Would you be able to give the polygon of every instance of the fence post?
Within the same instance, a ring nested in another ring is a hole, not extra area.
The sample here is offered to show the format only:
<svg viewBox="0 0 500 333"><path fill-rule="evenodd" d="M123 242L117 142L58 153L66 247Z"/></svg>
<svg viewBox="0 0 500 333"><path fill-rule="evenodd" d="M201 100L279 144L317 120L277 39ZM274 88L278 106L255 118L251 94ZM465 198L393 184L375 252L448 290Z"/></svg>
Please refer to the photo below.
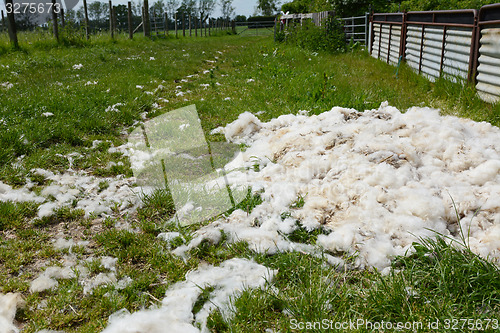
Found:
<svg viewBox="0 0 500 333"><path fill-rule="evenodd" d="M182 23L183 37L185 37L186 36L185 31L185 12L183 12L182 15Z"/></svg>
<svg viewBox="0 0 500 333"><path fill-rule="evenodd" d="M17 33L14 15L13 11L9 12L11 13L7 12L8 25L9 37L11 42L14 46L15 48L19 48ZM13 8L13 0L6 0L6 5L9 4L11 5L11 8Z"/></svg>
<svg viewBox="0 0 500 333"><path fill-rule="evenodd" d="M2 31L5 31L6 29L6 23L4 14L3 10L1 10L2 26Z"/></svg>
<svg viewBox="0 0 500 333"><path fill-rule="evenodd" d="M189 18L188 16L189 24L189 36L192 37L192 26L191 13L189 13Z"/></svg>
<svg viewBox="0 0 500 333"><path fill-rule="evenodd" d="M276 42L276 34L277 26L278 16L275 17L274 26L273 34L274 38L274 42Z"/></svg>
<svg viewBox="0 0 500 333"><path fill-rule="evenodd" d="M402 22L400 46L400 55L398 56L402 57L402 60L405 61L406 55L406 49L407 29L407 14L405 13L403 13Z"/></svg>
<svg viewBox="0 0 500 333"><path fill-rule="evenodd" d="M392 34L392 30L393 24L390 24L389 27L389 37L388 41L387 58L387 64L389 64L390 60L391 44Z"/></svg>
<svg viewBox="0 0 500 333"><path fill-rule="evenodd" d="M178 30L177 17L177 13L175 13L175 23L174 21L175 25L175 37L178 38Z"/></svg>
<svg viewBox="0 0 500 333"><path fill-rule="evenodd" d="M165 25L165 30L167 37L169 34L168 19L168 13L166 12L164 13Z"/></svg>
<svg viewBox="0 0 500 333"><path fill-rule="evenodd" d="M418 73L420 74L422 70L423 54L424 45L425 29L425 25L422 25L421 40L420 50L419 63L419 69Z"/></svg>
<svg viewBox="0 0 500 333"><path fill-rule="evenodd" d="M58 26L56 8L56 0L52 0L52 13L53 29L53 33L58 43L59 41L59 37Z"/></svg>
<svg viewBox="0 0 500 333"><path fill-rule="evenodd" d="M232 29L233 34L236 34L236 23L234 19L231 23Z"/></svg>
<svg viewBox="0 0 500 333"><path fill-rule="evenodd" d="M475 84L477 67L478 58L478 54L476 51L476 45L478 45L478 40L480 37L478 33L476 33L480 30L478 22L478 17L477 12L474 16L474 24L472 32L472 37L471 44L469 61L469 65L467 81Z"/></svg>
<svg viewBox="0 0 500 333"><path fill-rule="evenodd" d="M196 16L194 19L194 23L195 37L198 37L197 24L198 20L197 22Z"/></svg>
<svg viewBox="0 0 500 333"><path fill-rule="evenodd" d="M89 40L89 21L88 16L87 1L85 0L83 0L84 11L85 21L85 27L86 39Z"/></svg>
<svg viewBox="0 0 500 333"><path fill-rule="evenodd" d="M441 48L440 68L439 72L439 76L442 77L444 61L445 52L446 40L447 30L447 26L444 26L443 29L443 34Z"/></svg>
<svg viewBox="0 0 500 333"><path fill-rule="evenodd" d="M113 9L113 29L114 33L117 33L118 32L117 25L117 17L116 6L114 6Z"/></svg>
<svg viewBox="0 0 500 333"><path fill-rule="evenodd" d="M132 12L131 1L128 1L128 25L129 35L129 39L133 39L133 34L132 17Z"/></svg>
<svg viewBox="0 0 500 333"><path fill-rule="evenodd" d="M112 39L114 38L113 25L113 9L112 2L113 1L109 0L109 24L110 34Z"/></svg>
<svg viewBox="0 0 500 333"><path fill-rule="evenodd" d="M61 25L64 29L65 25L64 9L61 6Z"/></svg>
<svg viewBox="0 0 500 333"><path fill-rule="evenodd" d="M369 38L369 31L370 27L369 22L369 13L365 13L365 44L368 48Z"/></svg>
<svg viewBox="0 0 500 333"><path fill-rule="evenodd" d="M146 37L150 37L151 36L150 31L150 24L149 11L149 7L148 0L144 0L144 23L143 21L144 29L144 34Z"/></svg>

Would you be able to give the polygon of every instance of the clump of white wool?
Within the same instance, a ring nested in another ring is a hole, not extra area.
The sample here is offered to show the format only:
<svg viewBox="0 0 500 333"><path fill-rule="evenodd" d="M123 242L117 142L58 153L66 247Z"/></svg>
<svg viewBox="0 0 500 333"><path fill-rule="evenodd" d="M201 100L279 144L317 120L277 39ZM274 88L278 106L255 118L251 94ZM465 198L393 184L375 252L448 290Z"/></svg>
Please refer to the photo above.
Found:
<svg viewBox="0 0 500 333"><path fill-rule="evenodd" d="M20 294L14 293L9 293L5 294L0 293L0 332L5 333L16 333L20 330L13 324L17 308L23 304Z"/></svg>
<svg viewBox="0 0 500 333"><path fill-rule="evenodd" d="M81 171L76 172L71 170L65 173L54 173L50 171L41 169L34 169L30 172L43 176L50 184L42 189L39 194L31 191L32 183L28 180L26 185L22 188L14 189L9 185L5 184L0 181L0 201L6 201L19 202L32 201L41 204L38 209L38 217L40 218L52 215L56 209L66 206L72 206L76 201L76 208L84 210L86 218L92 213L96 215L111 214L115 208L121 213L133 212L142 202L132 188L136 185L135 178L126 178L121 175L113 178L111 177L102 178L89 175ZM99 184L108 183L107 188L103 189Z"/></svg>
<svg viewBox="0 0 500 333"><path fill-rule="evenodd" d="M30 283L30 292L34 293L43 291L49 289L53 289L57 287L58 283L57 279L70 279L75 277L75 273L71 267L61 267L51 266L46 269L41 275Z"/></svg>
<svg viewBox="0 0 500 333"><path fill-rule="evenodd" d="M168 326L168 332L174 333L203 332L209 332L207 326L207 319L209 315L215 308L219 308L224 316L230 316L229 306L231 298L236 296L245 288L263 288L266 282L272 279L276 272L247 259L234 258L226 261L217 267L206 265L188 273L185 281L176 283L168 289L160 307L155 309L143 310L130 314L125 310L121 310L115 315L110 317L109 325L102 333L163 333ZM203 306L200 311L193 315L193 307L201 294L202 288L214 287L207 302ZM200 324L201 330L195 327Z"/></svg>
<svg viewBox="0 0 500 333"><path fill-rule="evenodd" d="M265 123L260 122L255 116L246 112L223 130L227 140L248 145L240 158L249 171L240 179L229 180L247 184L265 200L249 214L238 209L228 217L199 230L192 241L199 243L204 234L211 235L214 230L224 231L231 240L246 240L254 250L272 253L281 250L291 250L297 246L284 236L297 228L296 222L309 230L323 227L326 233L318 237L317 244L329 251L343 255L357 255L355 266L360 268L373 267L380 269L388 268L394 256L407 254L413 242L420 237L435 237L437 232L461 241L460 227L473 251L485 257L500 260L500 130L488 123L448 116L440 116L438 110L414 107L403 113L383 102L380 108L362 112L338 107L318 115L284 115ZM293 204L300 198L305 202L302 207ZM190 244L176 251L183 254ZM453 200L460 218L458 224Z"/></svg>

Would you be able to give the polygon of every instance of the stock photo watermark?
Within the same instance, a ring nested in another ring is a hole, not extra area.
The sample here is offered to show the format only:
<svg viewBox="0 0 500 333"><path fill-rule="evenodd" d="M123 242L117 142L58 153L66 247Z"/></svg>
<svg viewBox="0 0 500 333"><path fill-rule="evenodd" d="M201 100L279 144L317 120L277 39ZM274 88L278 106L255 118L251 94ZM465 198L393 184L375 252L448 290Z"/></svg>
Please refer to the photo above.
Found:
<svg viewBox="0 0 500 333"><path fill-rule="evenodd" d="M145 191L150 192L157 190L168 189L172 196L176 211L176 218L183 225L201 222L225 212L232 208L244 199L248 192L248 188L245 184L245 172L240 166L232 163L240 151L239 146L231 143L221 142L208 143L205 138L195 104L163 114L146 122L141 126L137 127L130 135L128 140L131 153L130 158L132 169L138 183Z"/></svg>
<svg viewBox="0 0 500 333"><path fill-rule="evenodd" d="M343 331L356 330L374 330L387 332L388 331L416 331L425 329L455 331L475 331L496 330L500 328L499 319L489 319L485 318L481 319L456 318L450 319L437 319L426 321L410 321L406 322L376 321L365 320L360 318L360 319L345 321L335 321L327 319L312 322L302 321L295 319L291 319L289 323L291 330L303 331L312 330L339 330Z"/></svg>

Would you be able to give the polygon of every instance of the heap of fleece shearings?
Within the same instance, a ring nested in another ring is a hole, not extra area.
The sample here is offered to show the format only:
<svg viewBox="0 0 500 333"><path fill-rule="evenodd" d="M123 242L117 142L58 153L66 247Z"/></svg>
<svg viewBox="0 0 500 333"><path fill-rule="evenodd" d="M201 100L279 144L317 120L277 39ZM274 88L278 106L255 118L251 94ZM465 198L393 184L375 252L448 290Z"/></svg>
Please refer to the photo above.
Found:
<svg viewBox="0 0 500 333"><path fill-rule="evenodd" d="M169 287L160 308L143 310L130 314L125 308L110 316L109 325L102 333L162 333L167 331L171 333L208 333L207 320L210 312L218 308L225 319L231 316L230 303L244 288L257 288L264 287L265 283L273 278L276 272L247 259L233 258L222 263L218 266L206 265L188 273L185 281L178 282ZM214 287L208 299L194 316L193 308L204 288ZM199 325L200 329L194 325Z"/></svg>
<svg viewBox="0 0 500 333"><path fill-rule="evenodd" d="M476 254L498 260L500 255L500 130L488 123L448 116L441 116L436 109L414 107L403 113L383 102L380 108L361 112L351 109L336 107L319 115L307 116L304 111L297 115L283 115L264 124L249 112L241 114L237 120L223 128L215 129L214 133L224 133L228 141L244 144L248 147L233 163L248 166L248 171L239 179L233 177L233 182L247 182L254 192L259 192L263 202L250 212L236 210L231 215L198 230L191 242L174 250L175 254L182 255L205 239L217 242L222 231L233 241L246 241L253 250L267 252L299 250L314 253L314 246L290 242L287 236L300 226L310 230L323 227L325 232L317 237L317 245L327 251L327 259L334 265L344 265L343 257L355 255L356 259L352 266L360 268L375 267L387 271L393 257L411 253L412 243L422 237L435 237L437 233L468 243Z"/></svg>

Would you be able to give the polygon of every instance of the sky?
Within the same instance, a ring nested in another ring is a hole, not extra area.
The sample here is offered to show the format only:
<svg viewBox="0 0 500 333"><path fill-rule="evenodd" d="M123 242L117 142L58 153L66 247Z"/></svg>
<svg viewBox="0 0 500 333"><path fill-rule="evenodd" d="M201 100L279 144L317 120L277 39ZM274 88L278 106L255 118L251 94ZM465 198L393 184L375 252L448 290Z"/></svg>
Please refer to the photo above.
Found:
<svg viewBox="0 0 500 333"><path fill-rule="evenodd" d="M240 15L251 16L254 14L257 4L257 0L233 0L233 6L235 9L235 15ZM213 14L216 17L221 16L221 12L219 6L217 6ZM114 4L126 4L129 0L112 0ZM0 0L0 10L5 10L4 0ZM82 6L83 2L84 1L80 0L78 6ZM156 0L149 0L150 4ZM24 0L21 2L29 2L29 0ZM96 0L88 0L89 3ZM99 0L102 2L107 2L109 1ZM137 0L133 1L136 2ZM14 1L17 2L19 1Z"/></svg>

